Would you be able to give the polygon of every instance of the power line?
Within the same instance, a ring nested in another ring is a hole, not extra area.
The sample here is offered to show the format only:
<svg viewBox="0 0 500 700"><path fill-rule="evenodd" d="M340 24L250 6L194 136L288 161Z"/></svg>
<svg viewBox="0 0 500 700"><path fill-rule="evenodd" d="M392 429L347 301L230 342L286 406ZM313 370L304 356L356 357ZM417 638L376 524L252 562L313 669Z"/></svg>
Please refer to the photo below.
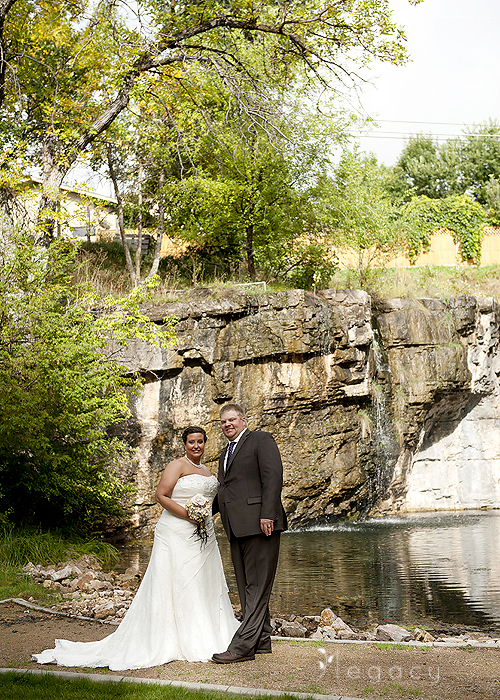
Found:
<svg viewBox="0 0 500 700"><path fill-rule="evenodd" d="M430 138L434 139L438 141L452 139L463 139L465 135L468 139L481 138L485 138L493 140L500 140L500 134L451 134L442 133L434 134L429 134ZM414 138L417 134L406 132L376 132L369 134L350 134L353 136L359 138L374 138L397 139L401 140Z"/></svg>
<svg viewBox="0 0 500 700"><path fill-rule="evenodd" d="M421 121L399 120L374 119L375 122L392 123L414 124L435 125L441 125L452 126L465 127L478 126L474 123L470 124L462 123L437 122L427 121Z"/></svg>

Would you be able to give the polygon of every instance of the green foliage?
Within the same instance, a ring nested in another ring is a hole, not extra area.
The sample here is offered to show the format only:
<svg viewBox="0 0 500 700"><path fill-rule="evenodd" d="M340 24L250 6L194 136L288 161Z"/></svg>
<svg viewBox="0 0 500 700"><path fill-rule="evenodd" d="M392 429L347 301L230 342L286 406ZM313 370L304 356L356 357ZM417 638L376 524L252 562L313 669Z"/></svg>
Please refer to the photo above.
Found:
<svg viewBox="0 0 500 700"><path fill-rule="evenodd" d="M270 275L271 280L279 280L285 283L287 287L303 289L319 289L329 287L333 275L338 267L338 260L331 248L329 240L321 238L310 240L306 237L301 237L294 241L288 241L277 238L265 247L265 260L260 259L260 265L262 270ZM260 250L256 253L259 260Z"/></svg>
<svg viewBox="0 0 500 700"><path fill-rule="evenodd" d="M54 599L59 598L58 594L51 593L40 584L36 582L28 576L24 575L18 566L14 566L6 563L0 562L0 600L4 600L10 598L22 598L26 599L33 596L41 605L53 604Z"/></svg>
<svg viewBox="0 0 500 700"><path fill-rule="evenodd" d="M107 566L118 563L119 557L118 550L111 544L95 538L88 540L73 536L64 536L60 531L43 531L31 528L16 528L9 524L5 524L0 527L0 565L21 568L29 562L45 565L62 561L70 557L78 557L84 554L92 554L103 564Z"/></svg>
<svg viewBox="0 0 500 700"><path fill-rule="evenodd" d="M412 137L404 148L396 164L391 170L386 184L387 190L395 202L409 202L413 197L422 195L434 199L466 194L485 208L492 223L496 223L500 218L500 198L499 194L500 170L500 123L494 120L490 120L471 129L466 130L460 138L451 138L442 144L437 143L430 135L420 134Z"/></svg>
<svg viewBox="0 0 500 700"><path fill-rule="evenodd" d="M425 195L430 198L440 198L459 192L458 177L459 154L458 145L455 140L450 140L440 146L431 136L422 134L412 137L404 148L396 164L389 172L386 183L386 188L395 202L408 202L412 197Z"/></svg>
<svg viewBox="0 0 500 700"><path fill-rule="evenodd" d="M393 257L402 246L400 216L398 211L391 201L384 187L385 170L377 164L374 156L345 152L337 168L333 181L325 180L318 190L318 198L322 200L326 227L330 229L333 239L338 247L352 250L357 258L361 286L365 285L369 271L374 265L379 264L388 257Z"/></svg>
<svg viewBox="0 0 500 700"><path fill-rule="evenodd" d="M0 397L2 404L2 420L0 424L0 511L13 522L75 527L85 531L97 529L105 516L121 514L124 486L112 470L128 452L127 445L107 433L108 427L121 421L129 414L127 393L139 390L139 378L127 375L108 349L108 340L124 343L133 337L164 346L171 338L171 322L163 330L150 322L139 309L142 291L137 289L121 300L97 298L96 293L72 284L77 247L59 240L47 250L34 246L28 237L8 235L4 230L0 246L1 269L0 282Z"/></svg>
<svg viewBox="0 0 500 700"><path fill-rule="evenodd" d="M462 189L461 191L469 193L474 199L483 205L487 205L487 193L486 188L491 179L500 180L500 123L494 120L490 120L466 131L460 145L460 170Z"/></svg>
<svg viewBox="0 0 500 700"><path fill-rule="evenodd" d="M500 226L500 180L491 175L489 179L484 185L483 190L484 201L489 223L494 226Z"/></svg>
<svg viewBox="0 0 500 700"><path fill-rule="evenodd" d="M454 241L459 243L461 256L464 261L479 264L480 260L482 234L486 221L486 214L478 202L474 202L469 195L453 195L442 199L431 199L425 196L414 197L405 208L407 226L406 231L410 260L414 261L421 252L429 249L431 233L442 228L448 229L452 232Z"/></svg>
<svg viewBox="0 0 500 700"><path fill-rule="evenodd" d="M168 219L168 234L191 244L187 258L198 259L203 270L207 268L207 259L226 276L237 274L244 278L263 277L269 281L281 280L285 283L309 288L326 283L335 267L335 259L329 258L314 209L313 185L331 153L323 146L327 134L331 144L338 142L338 133L332 125L333 120L305 124L304 115L293 109L280 126L281 136L271 136L266 130L250 126L234 110L230 124L221 121L217 123L217 133L198 136L190 167L183 178L170 177L163 190Z"/></svg>
<svg viewBox="0 0 500 700"><path fill-rule="evenodd" d="M0 49L0 69L6 69L1 57L7 57L5 83L0 91L0 144L3 148L3 168L9 168L20 158L42 170L42 198L38 215L39 233L49 239L53 235L60 186L66 173L84 153L102 148L104 135L129 107L128 113L138 115L144 126L140 141L123 126L110 140L117 145L138 147L137 156L152 153L157 165L178 157L180 175L184 174L185 146L192 133L204 133L212 128L212 122L230 123L233 115L274 134L285 111L282 96L298 85L310 95L322 91L328 75L341 86L356 80L355 67L375 59L398 64L407 60L404 32L393 20L388 0L325 3L320 0L264 3L246 0L175 3L136 0L131 11L126 2L111 0L73 2L69 0L18 0L2 10L6 19ZM170 132L170 138L158 139L151 150L148 142L155 131ZM144 107L147 102L161 107L160 114ZM214 111L218 111L220 119L214 119Z"/></svg>

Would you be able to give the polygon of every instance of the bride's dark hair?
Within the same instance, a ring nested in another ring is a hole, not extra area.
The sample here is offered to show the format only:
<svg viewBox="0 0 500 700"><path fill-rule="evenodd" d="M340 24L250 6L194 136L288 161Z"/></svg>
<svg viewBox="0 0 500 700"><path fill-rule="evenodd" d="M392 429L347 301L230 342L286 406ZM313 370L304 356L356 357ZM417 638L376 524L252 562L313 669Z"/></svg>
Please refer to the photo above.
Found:
<svg viewBox="0 0 500 700"><path fill-rule="evenodd" d="M187 439L190 434L192 434L199 433L203 435L205 443L208 440L207 435L204 429L198 426L190 426L184 430L182 434L182 439L184 444L186 444Z"/></svg>

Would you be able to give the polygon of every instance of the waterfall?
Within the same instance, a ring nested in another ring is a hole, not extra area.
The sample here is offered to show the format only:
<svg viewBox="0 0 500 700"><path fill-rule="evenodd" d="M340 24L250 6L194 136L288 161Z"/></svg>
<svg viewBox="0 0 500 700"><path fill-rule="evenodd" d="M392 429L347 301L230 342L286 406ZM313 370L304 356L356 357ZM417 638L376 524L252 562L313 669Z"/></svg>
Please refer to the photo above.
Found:
<svg viewBox="0 0 500 700"><path fill-rule="evenodd" d="M372 396L371 413L372 425L370 455L370 460L375 468L371 479L370 488L371 494L370 501L372 506L383 497L391 480L393 469L399 453L399 444L395 434L391 413L392 380L390 368L382 346L374 336L372 345L375 359L375 374L372 383Z"/></svg>

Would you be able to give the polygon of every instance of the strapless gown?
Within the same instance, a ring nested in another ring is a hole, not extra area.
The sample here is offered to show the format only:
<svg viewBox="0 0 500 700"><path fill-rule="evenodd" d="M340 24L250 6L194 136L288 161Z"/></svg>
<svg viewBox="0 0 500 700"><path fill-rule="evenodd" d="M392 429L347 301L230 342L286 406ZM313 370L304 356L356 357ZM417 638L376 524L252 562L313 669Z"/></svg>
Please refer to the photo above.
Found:
<svg viewBox="0 0 500 700"><path fill-rule="evenodd" d="M59 639L55 641L55 647L31 657L39 663L55 663L62 666L107 667L111 670L135 669L161 665L174 660L208 661L214 653L225 651L239 624L233 613L211 517L207 522L209 538L205 546L194 536L195 525L163 510L155 530L154 543L149 563L140 586L123 620L114 632L100 641L92 642L73 642ZM171 498L182 505L193 495L200 493L213 500L218 488L218 480L213 476L207 477L200 474L189 474L178 479Z"/></svg>

